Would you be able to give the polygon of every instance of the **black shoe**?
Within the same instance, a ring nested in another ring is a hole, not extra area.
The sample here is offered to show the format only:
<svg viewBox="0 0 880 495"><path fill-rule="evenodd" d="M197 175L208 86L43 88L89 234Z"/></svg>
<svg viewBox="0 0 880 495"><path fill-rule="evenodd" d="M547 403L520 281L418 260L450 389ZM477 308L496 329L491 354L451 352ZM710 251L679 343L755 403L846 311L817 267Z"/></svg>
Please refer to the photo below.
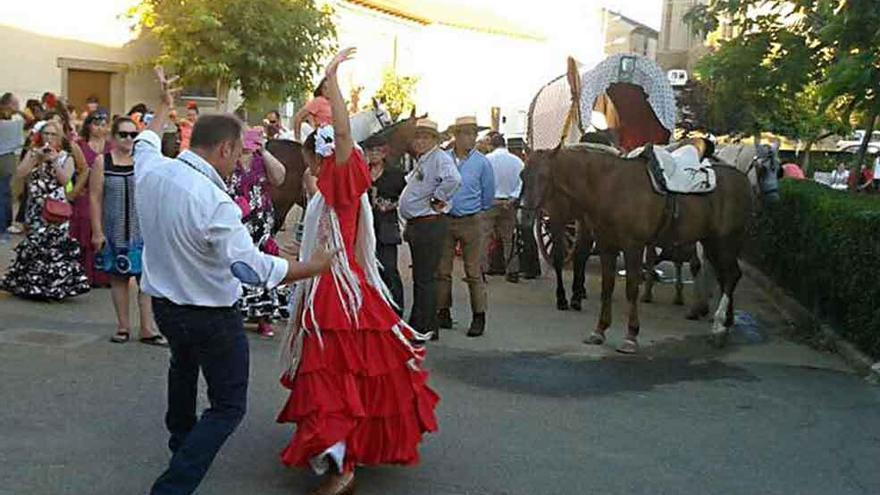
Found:
<svg viewBox="0 0 880 495"><path fill-rule="evenodd" d="M537 279L540 275L541 274L535 273L527 273L523 275L523 278L527 280Z"/></svg>
<svg viewBox="0 0 880 495"><path fill-rule="evenodd" d="M430 341L438 341L439 339L440 332L439 327L438 329L434 329L431 333Z"/></svg>
<svg viewBox="0 0 880 495"><path fill-rule="evenodd" d="M519 282L519 274L517 273L510 273L506 275L506 281L515 284Z"/></svg>
<svg viewBox="0 0 880 495"><path fill-rule="evenodd" d="M439 328L446 329L453 329L453 323L450 311L449 309L439 309L437 315L437 319Z"/></svg>
<svg viewBox="0 0 880 495"><path fill-rule="evenodd" d="M486 321L485 318L485 313L474 313L472 321L469 329L466 335L469 337L478 337L484 334Z"/></svg>
<svg viewBox="0 0 880 495"><path fill-rule="evenodd" d="M505 275L505 272L502 270L491 269L486 272L485 271L485 275L492 276L498 276Z"/></svg>

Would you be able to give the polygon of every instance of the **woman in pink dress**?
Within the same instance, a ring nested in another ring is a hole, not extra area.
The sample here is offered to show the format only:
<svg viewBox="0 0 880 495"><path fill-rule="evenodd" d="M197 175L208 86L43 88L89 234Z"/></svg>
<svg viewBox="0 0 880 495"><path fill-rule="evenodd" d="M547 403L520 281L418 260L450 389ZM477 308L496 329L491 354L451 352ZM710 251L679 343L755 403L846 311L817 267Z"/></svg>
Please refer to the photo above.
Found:
<svg viewBox="0 0 880 495"><path fill-rule="evenodd" d="M99 270L95 266L95 257L96 253L92 243L92 228L88 180L81 181L82 177L78 175L73 179L77 186L68 195L72 201L73 213L71 220L71 236L80 243L80 261L92 287L108 287L110 283L110 278L108 274ZM89 114L85 119L77 142L89 171L93 170L96 158L102 157L111 150L107 138L109 131L108 114L99 111Z"/></svg>
<svg viewBox="0 0 880 495"><path fill-rule="evenodd" d="M419 367L426 351L422 345L426 337L409 328L390 305L391 295L383 283L376 262L372 212L366 192L372 181L361 150L354 150L346 108L336 80L337 65L349 59L354 50L350 48L339 53L326 69L326 92L333 107L333 127L321 127L304 142L304 158L318 180L318 191L307 205L301 256L307 258L316 247L326 245L338 251L330 272L298 284L293 298L290 330L285 346L288 368L281 377L282 385L290 390L289 398L278 416L278 421L297 423L296 432L280 456L285 465L309 468L327 476L315 495L353 494L355 467L388 464L414 465L419 461L418 446L424 433L438 429L434 410L440 398L427 385L428 374Z"/></svg>

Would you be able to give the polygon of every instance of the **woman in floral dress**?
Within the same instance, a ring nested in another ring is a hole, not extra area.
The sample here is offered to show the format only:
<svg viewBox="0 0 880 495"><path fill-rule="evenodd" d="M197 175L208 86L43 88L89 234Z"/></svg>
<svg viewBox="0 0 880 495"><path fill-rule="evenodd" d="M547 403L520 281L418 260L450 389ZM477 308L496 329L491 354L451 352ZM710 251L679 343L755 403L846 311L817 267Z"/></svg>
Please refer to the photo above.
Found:
<svg viewBox="0 0 880 495"><path fill-rule="evenodd" d="M62 126L52 121L35 127L41 142L28 151L17 170L19 177L27 177L28 200L25 213L27 236L15 249L15 259L4 276L0 280L0 288L21 297L44 300L60 300L88 292L91 288L79 260L80 246L69 234L69 219L51 222L44 218L44 207L48 201L67 202L64 186L73 174L74 160L66 149Z"/></svg>
<svg viewBox="0 0 880 495"><path fill-rule="evenodd" d="M244 154L238 164L230 180L230 192L242 211L242 220L258 248L267 254L279 255L279 248L272 235L275 220L273 206L270 195L270 187L279 187L284 180L286 171L283 165L259 143L250 141L245 143ZM244 318L258 323L258 334L267 337L275 336L270 321L289 317L288 309L289 289L283 285L272 289L243 285L243 295L240 301L240 308Z"/></svg>

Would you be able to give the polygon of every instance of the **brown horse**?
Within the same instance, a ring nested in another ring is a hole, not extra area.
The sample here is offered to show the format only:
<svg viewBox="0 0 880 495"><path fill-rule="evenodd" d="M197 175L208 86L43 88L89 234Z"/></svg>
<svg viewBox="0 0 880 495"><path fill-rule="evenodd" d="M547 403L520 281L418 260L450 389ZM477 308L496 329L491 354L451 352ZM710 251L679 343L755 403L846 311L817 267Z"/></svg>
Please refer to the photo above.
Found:
<svg viewBox="0 0 880 495"><path fill-rule="evenodd" d="M723 293L712 330L716 343L722 346L733 323L733 292L741 276L738 261L752 210L752 191L746 175L732 167L716 166L717 186L713 192L701 195L679 195L665 196L655 193L650 182L645 159L625 159L597 150L581 147L532 152L523 173L525 206L536 208L551 198L565 197L575 210L584 214L592 224L598 243L602 267L602 305L596 330L587 337L586 343L599 345L605 342L605 334L611 324L611 302L615 281L615 263L619 252L623 250L626 268L626 294L629 305L628 332L618 351L625 353L637 353L639 328L638 299L643 253L646 245L671 246L699 242L703 245L708 259L714 266Z"/></svg>
<svg viewBox="0 0 880 495"><path fill-rule="evenodd" d="M268 151L274 155L285 167L286 172L284 181L279 187L271 189L271 196L274 208L275 222L274 229L275 233L283 226L285 218L294 204L305 207L305 197L303 189L303 177L306 167L302 154L302 147L300 143L287 140L269 140L266 146ZM409 118L394 124L380 131L376 135L385 138L388 148L387 163L397 163L403 155L410 151L410 144L415 133L415 124L418 119L423 117L416 117L414 109Z"/></svg>

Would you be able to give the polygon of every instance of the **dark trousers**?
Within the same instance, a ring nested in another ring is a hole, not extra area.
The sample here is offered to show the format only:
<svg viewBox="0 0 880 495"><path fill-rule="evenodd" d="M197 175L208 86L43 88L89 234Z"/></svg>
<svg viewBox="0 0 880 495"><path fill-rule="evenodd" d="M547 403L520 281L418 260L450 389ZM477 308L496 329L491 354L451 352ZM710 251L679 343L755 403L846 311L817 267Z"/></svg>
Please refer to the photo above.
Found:
<svg viewBox="0 0 880 495"><path fill-rule="evenodd" d="M410 246L412 262L413 294L413 302L409 322L412 327L420 332L436 331L438 327L437 314L437 293L435 276L440 260L447 232L447 220L445 217L434 220L408 224L403 236Z"/></svg>
<svg viewBox="0 0 880 495"><path fill-rule="evenodd" d="M534 234L534 226L536 219L534 210L522 209L520 215L520 219L517 228L521 236L522 244L522 250L519 254L519 270L525 277L535 277L540 276L541 272L537 243Z"/></svg>
<svg viewBox="0 0 880 495"><path fill-rule="evenodd" d="M238 308L213 308L176 305L164 299L153 298L153 306L159 330L169 340L171 355L168 376L168 407L165 419L170 435L169 445L172 455L169 466L152 487L151 494L191 494L198 486L227 437L235 430L245 414L249 371L249 347ZM210 406L197 420L196 404L200 369L207 383Z"/></svg>
<svg viewBox="0 0 880 495"><path fill-rule="evenodd" d="M394 300L398 307L396 310L402 316L404 305L404 297L402 281L398 268L398 246L395 244L377 244L377 258L381 265L380 275L383 281L390 290Z"/></svg>

